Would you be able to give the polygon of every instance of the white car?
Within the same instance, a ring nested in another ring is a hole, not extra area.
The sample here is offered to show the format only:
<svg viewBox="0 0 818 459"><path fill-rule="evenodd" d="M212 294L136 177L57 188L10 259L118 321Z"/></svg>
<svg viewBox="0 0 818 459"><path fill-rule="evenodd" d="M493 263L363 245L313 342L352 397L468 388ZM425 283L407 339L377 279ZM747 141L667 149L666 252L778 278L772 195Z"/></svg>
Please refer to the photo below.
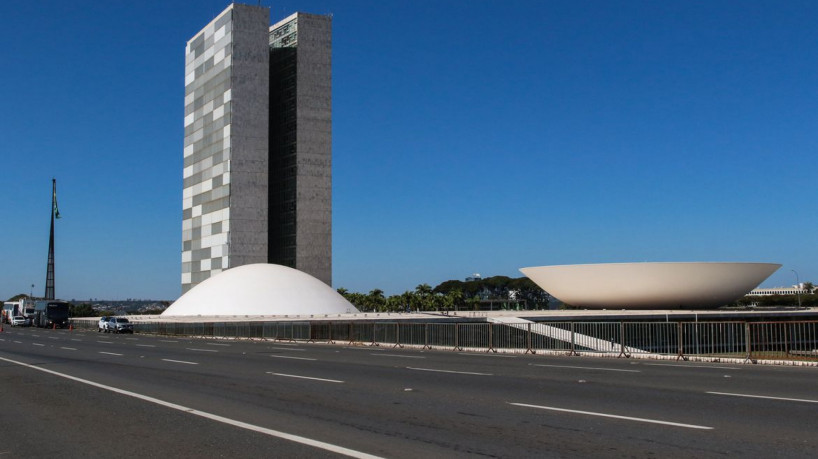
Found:
<svg viewBox="0 0 818 459"><path fill-rule="evenodd" d="M107 324L108 330L114 333L133 333L133 324L131 324L127 318L111 317Z"/></svg>
<svg viewBox="0 0 818 459"><path fill-rule="evenodd" d="M11 321L11 325L14 326L28 326L29 322L27 318L23 316L13 316Z"/></svg>
<svg viewBox="0 0 818 459"><path fill-rule="evenodd" d="M108 325L111 318L110 316L104 316L106 317L101 317L98 324L98 332L104 332L108 333L109 331Z"/></svg>

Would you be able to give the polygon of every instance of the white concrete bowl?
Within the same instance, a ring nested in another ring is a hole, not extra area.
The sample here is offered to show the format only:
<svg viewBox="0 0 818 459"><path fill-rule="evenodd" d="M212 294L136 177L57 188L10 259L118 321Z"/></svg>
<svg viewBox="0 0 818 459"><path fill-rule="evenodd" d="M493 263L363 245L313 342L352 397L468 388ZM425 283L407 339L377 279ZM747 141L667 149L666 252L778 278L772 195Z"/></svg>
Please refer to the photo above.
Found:
<svg viewBox="0 0 818 459"><path fill-rule="evenodd" d="M197 285L178 299L161 314L165 317L172 316L197 316L240 315L265 316L358 313L357 309L336 291L316 278L293 268L272 264L250 264L229 269L210 278Z"/></svg>
<svg viewBox="0 0 818 459"><path fill-rule="evenodd" d="M780 264L764 263L709 262L647 262L643 263L624 263L546 266L521 268L520 271L547 292L564 303L578 308L601 309L699 309L716 308L727 304L741 297L757 286L779 268Z"/></svg>

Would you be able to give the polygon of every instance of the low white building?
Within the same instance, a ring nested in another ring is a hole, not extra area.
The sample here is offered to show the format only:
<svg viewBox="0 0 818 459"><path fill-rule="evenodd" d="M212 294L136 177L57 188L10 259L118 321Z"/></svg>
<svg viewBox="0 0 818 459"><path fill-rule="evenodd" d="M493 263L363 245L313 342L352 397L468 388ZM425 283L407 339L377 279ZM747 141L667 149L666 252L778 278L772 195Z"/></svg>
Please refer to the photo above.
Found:
<svg viewBox="0 0 818 459"><path fill-rule="evenodd" d="M780 295L793 295L810 293L804 288L804 284L802 283L797 285L786 287L757 288L754 289L747 294L749 296L757 296Z"/></svg>

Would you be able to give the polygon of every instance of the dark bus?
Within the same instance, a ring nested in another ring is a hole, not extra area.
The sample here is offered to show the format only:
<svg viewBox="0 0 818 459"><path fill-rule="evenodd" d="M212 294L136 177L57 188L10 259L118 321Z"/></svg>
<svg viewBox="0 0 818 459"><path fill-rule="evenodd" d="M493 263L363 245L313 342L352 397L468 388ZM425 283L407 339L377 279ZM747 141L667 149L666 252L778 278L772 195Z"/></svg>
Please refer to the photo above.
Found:
<svg viewBox="0 0 818 459"><path fill-rule="evenodd" d="M43 328L50 328L55 326L60 328L64 328L68 326L69 310L69 303L57 300L36 300L34 315L32 319L32 325Z"/></svg>

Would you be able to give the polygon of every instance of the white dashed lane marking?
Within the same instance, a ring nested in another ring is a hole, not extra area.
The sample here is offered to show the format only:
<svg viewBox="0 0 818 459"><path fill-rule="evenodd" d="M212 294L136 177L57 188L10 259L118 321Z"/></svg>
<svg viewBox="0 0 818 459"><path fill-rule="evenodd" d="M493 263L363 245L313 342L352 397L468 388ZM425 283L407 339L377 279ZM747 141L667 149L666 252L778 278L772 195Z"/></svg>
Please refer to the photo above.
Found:
<svg viewBox="0 0 818 459"><path fill-rule="evenodd" d="M617 415L603 413L574 410L561 408L518 403L510 403L511 405L529 408L576 414L617 419L622 420L665 425L685 428L707 430L713 430L714 427L687 424L651 419Z"/></svg>
<svg viewBox="0 0 818 459"><path fill-rule="evenodd" d="M605 368L597 367L570 366L557 365L536 364L530 364L531 366L542 367L560 368L571 369L595 370L602 371L627 372L636 373L640 373L640 370L622 369Z"/></svg>
<svg viewBox="0 0 818 459"><path fill-rule="evenodd" d="M344 383L344 381L338 380L320 378L304 376L287 374L278 373L270 372L266 373L277 376L294 378L312 380L324 382L340 383Z"/></svg>
<svg viewBox="0 0 818 459"><path fill-rule="evenodd" d="M302 360L311 361L315 361L318 359L312 358L298 357L292 356L288 356L271 354L270 357L281 358L285 359Z"/></svg>
<svg viewBox="0 0 818 459"><path fill-rule="evenodd" d="M194 362L184 361L169 359L161 359L164 361L168 362L185 364L192 365L198 365L198 363Z"/></svg>
<svg viewBox="0 0 818 459"><path fill-rule="evenodd" d="M752 398L772 400L785 401L797 402L808 403L818 403L818 400L804 399L789 398L770 396L759 395L743 394L734 393L712 392L706 392L707 394L738 397Z"/></svg>
<svg viewBox="0 0 818 459"><path fill-rule="evenodd" d="M419 371L435 372L455 374L472 375L493 376L493 374L487 373L472 372L458 371L449 370L433 369L424 368L406 367L407 369Z"/></svg>

